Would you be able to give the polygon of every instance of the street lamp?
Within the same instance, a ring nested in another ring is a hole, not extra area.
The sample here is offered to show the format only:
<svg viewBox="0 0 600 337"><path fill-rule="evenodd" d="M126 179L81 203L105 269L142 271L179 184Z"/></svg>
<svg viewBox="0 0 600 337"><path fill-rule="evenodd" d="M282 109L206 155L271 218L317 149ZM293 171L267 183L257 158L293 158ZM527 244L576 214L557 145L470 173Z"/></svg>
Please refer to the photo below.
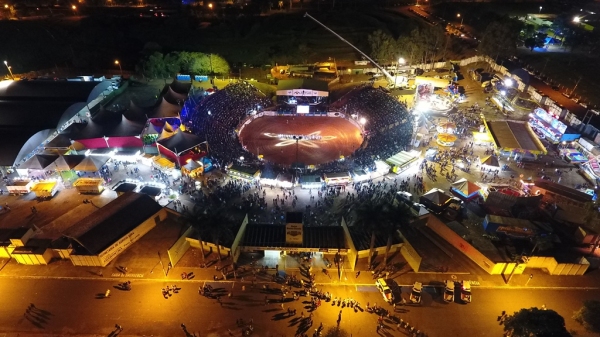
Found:
<svg viewBox="0 0 600 337"><path fill-rule="evenodd" d="M513 80L509 78L506 78L504 81L505 86L507 87L511 87L513 84Z"/></svg>
<svg viewBox="0 0 600 337"><path fill-rule="evenodd" d="M360 124L362 124L364 126L366 124L367 120L363 117L364 118L360 118Z"/></svg>
<svg viewBox="0 0 600 337"><path fill-rule="evenodd" d="M461 21L460 28L464 27L463 26L463 22L464 16L463 18L459 12L457 15L457 18L461 18Z"/></svg>
<svg viewBox="0 0 600 337"><path fill-rule="evenodd" d="M119 61L117 60L116 59L114 63L119 66L121 76L123 76L123 73L121 65Z"/></svg>
<svg viewBox="0 0 600 337"><path fill-rule="evenodd" d="M575 16L573 20L573 22L578 23L580 22L581 18L579 16Z"/></svg>
<svg viewBox="0 0 600 337"><path fill-rule="evenodd" d="M73 10L73 14L76 15L77 7L78 6L72 5L71 8Z"/></svg>
<svg viewBox="0 0 600 337"><path fill-rule="evenodd" d="M15 80L14 76L11 69L11 65L10 67L5 59L4 63L8 70L12 80Z"/></svg>
<svg viewBox="0 0 600 337"><path fill-rule="evenodd" d="M209 3L208 6L211 10L213 8L213 4L211 3Z"/></svg>
<svg viewBox="0 0 600 337"><path fill-rule="evenodd" d="M406 61L403 57L400 57L398 60L398 66L403 65L407 62Z"/></svg>
<svg viewBox="0 0 600 337"><path fill-rule="evenodd" d="M541 5L539 8L539 13L541 13L542 7Z"/></svg>

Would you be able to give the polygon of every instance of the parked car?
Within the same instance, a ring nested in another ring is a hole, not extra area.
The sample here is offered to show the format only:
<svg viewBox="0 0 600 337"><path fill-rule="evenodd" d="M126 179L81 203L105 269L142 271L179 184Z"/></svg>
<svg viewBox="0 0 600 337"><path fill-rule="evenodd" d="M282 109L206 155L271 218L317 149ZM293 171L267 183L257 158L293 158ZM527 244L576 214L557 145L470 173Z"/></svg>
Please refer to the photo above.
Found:
<svg viewBox="0 0 600 337"><path fill-rule="evenodd" d="M415 282L412 289L410 296L410 301L413 303L417 304L421 303L422 283L420 282Z"/></svg>
<svg viewBox="0 0 600 337"><path fill-rule="evenodd" d="M443 296L445 302L452 302L454 301L455 289L455 282L452 280L446 280L445 283L444 295Z"/></svg>
<svg viewBox="0 0 600 337"><path fill-rule="evenodd" d="M557 86L555 85L551 87L553 90L558 91L561 89Z"/></svg>
<svg viewBox="0 0 600 337"><path fill-rule="evenodd" d="M390 302L393 300L393 296L392 291L387 284L387 282L382 278L378 278L375 283L378 290L379 290L383 297L386 302Z"/></svg>
<svg viewBox="0 0 600 337"><path fill-rule="evenodd" d="M470 303L472 302L471 291L471 286L470 281L466 281L464 279L461 283L461 301L463 301L465 303Z"/></svg>

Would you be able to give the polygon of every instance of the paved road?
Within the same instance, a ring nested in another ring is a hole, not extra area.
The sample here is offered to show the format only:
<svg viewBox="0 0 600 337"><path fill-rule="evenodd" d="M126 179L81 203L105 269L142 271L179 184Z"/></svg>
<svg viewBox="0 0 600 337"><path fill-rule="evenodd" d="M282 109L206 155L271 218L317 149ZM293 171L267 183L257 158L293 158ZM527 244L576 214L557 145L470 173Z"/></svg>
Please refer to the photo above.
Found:
<svg viewBox="0 0 600 337"><path fill-rule="evenodd" d="M297 310L297 316L289 318L279 303L264 305L265 294L248 286L244 292L237 283L231 291L231 283L212 283L213 287L223 289L222 307L216 300L202 297L197 293L200 282L190 282L178 284L183 289L166 300L161 295L160 288L165 285L161 281L133 280L133 291L126 292L111 288L117 283L106 280L68 280L46 279L41 280L0 278L0 288L4 290L0 300L0 332L12 333L21 332L20 337L31 333L78 334L110 334L117 322L125 328L120 336L186 336L180 325L184 323L190 334L220 336L227 336L230 328L234 335L241 335L235 324L237 318L254 319L256 336L293 336L296 332L301 311L308 313L303 307L303 300L287 302L283 305ZM526 307L545 305L549 308L556 310L566 319L568 329L577 329L580 337L586 335L570 317L584 299L600 297L600 290L556 290L473 289L473 304L444 303L433 288L426 288L422 306L406 306L398 307L396 314L431 336L501 336L502 328L495 320L502 310L510 312ZM308 332L310 336L321 321L326 328L335 326L338 313L342 311L341 327L356 336L374 336L377 316L324 303L314 314L314 323ZM382 299L375 287L368 285L328 286L320 290L332 292L334 296L352 297L365 306L366 302L382 304ZM404 332L396 331L394 325L387 323L386 336L405 336ZM403 286L401 295L407 299L411 287ZM112 289L110 298L99 298L108 288ZM37 309L26 313L29 303L34 303ZM280 299L280 295L268 294L273 301ZM231 299L225 295L230 291L234 292Z"/></svg>

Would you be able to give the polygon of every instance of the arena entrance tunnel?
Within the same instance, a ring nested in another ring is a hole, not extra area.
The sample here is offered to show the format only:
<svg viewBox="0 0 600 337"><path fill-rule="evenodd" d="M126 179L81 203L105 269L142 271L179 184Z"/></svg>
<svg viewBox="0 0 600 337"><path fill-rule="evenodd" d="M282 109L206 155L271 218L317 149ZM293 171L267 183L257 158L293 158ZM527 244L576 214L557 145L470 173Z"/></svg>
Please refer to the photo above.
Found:
<svg viewBox="0 0 600 337"><path fill-rule="evenodd" d="M291 270L310 271L315 273L331 269L336 271L331 273L331 277L338 275L344 270L353 270L355 257L348 243L349 236L342 226L303 226L302 221L302 212L287 212L285 225L261 224L247 224L241 229L244 233L240 233L238 264L245 264L250 261L254 266L280 271Z"/></svg>

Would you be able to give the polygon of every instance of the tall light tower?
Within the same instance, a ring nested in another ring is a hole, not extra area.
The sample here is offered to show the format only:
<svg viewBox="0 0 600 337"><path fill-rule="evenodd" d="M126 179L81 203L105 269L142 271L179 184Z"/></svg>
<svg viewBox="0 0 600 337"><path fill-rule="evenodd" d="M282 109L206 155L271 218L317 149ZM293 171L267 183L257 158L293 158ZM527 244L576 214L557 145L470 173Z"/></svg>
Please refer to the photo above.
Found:
<svg viewBox="0 0 600 337"><path fill-rule="evenodd" d="M296 163L298 163L299 147L299 141L303 139L303 137L301 136L293 136L293 139L296 140Z"/></svg>
<svg viewBox="0 0 600 337"><path fill-rule="evenodd" d="M5 59L4 63L8 70L12 80L15 80L14 76L11 69L11 65L10 67Z"/></svg>

